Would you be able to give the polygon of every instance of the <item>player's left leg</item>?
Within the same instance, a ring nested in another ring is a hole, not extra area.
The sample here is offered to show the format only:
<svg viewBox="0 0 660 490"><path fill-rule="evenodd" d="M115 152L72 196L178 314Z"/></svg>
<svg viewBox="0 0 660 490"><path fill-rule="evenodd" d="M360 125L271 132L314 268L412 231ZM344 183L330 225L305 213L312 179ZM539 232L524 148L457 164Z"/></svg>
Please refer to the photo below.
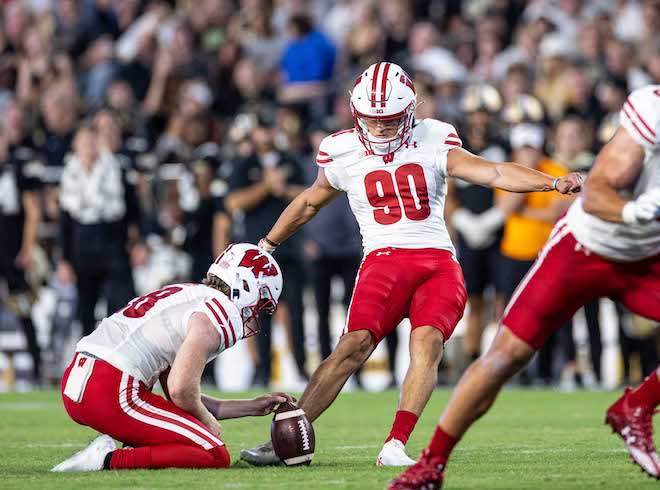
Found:
<svg viewBox="0 0 660 490"><path fill-rule="evenodd" d="M164 398L151 392L144 384L106 362L78 352L64 374L62 382L62 395L65 408L70 417L79 424L88 426L103 434L92 442L89 446L54 467L51 471L60 472L113 469L200 468L226 468L230 462L229 454L222 440L197 419ZM130 448L116 449L112 438L127 444Z"/></svg>
<svg viewBox="0 0 660 490"><path fill-rule="evenodd" d="M613 431L619 434L627 445L631 458L645 473L660 480L660 459L653 440L652 419L656 408L660 403L660 367L635 390L628 389L607 411L605 422L611 426ZM620 266L629 281L617 298L628 308L634 312L660 322L660 256L652 259L632 264L627 264Z"/></svg>
<svg viewBox="0 0 660 490"><path fill-rule="evenodd" d="M415 462L405 454L404 447L417 421L428 401L437 383L437 371L443 352L444 341L450 337L464 310L467 296L461 269L450 254L442 251L428 252L422 259L425 263L429 263L433 270L415 291L411 299L409 314L412 327L410 339L410 364L401 391L401 399L390 434L377 460L377 465L397 466L413 464Z"/></svg>
<svg viewBox="0 0 660 490"><path fill-rule="evenodd" d="M405 454L405 447L412 432L437 383L438 366L443 355L444 336L441 331L431 326L422 326L412 330L410 337L410 363L401 390L401 398L390 433L376 461L377 466L408 466L414 464L413 460Z"/></svg>
<svg viewBox="0 0 660 490"><path fill-rule="evenodd" d="M344 333L330 356L323 361L313 374L309 383L299 401L299 407L304 410L311 423L325 411L334 400L348 379L366 361L383 337L393 331L404 317L408 308L413 274L405 260L405 251L390 249L384 249L369 253L360 267L354 290ZM241 459L258 466L278 464L279 460L275 454L271 441L241 451Z"/></svg>

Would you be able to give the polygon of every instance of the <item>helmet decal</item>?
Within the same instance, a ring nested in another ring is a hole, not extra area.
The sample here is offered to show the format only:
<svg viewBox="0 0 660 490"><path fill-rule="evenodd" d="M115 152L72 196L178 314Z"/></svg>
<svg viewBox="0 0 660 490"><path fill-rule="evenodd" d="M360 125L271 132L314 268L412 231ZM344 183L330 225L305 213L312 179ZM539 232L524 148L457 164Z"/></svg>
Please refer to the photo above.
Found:
<svg viewBox="0 0 660 490"><path fill-rule="evenodd" d="M261 274L268 276L276 276L278 272L269 259L269 258L259 251L255 249L250 249L245 252L244 256L239 264L239 266L245 267L252 270L255 277L259 278Z"/></svg>

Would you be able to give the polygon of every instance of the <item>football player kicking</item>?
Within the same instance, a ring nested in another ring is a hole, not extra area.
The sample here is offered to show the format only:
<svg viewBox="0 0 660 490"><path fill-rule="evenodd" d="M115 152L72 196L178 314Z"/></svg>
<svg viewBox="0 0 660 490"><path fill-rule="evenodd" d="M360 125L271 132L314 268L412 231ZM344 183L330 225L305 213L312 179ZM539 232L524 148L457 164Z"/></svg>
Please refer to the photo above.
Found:
<svg viewBox="0 0 660 490"><path fill-rule="evenodd" d="M657 321L660 315L660 84L639 89L630 95L620 113L621 126L600 152L588 178L584 197L573 204L564 218L559 220L539 257L514 294L505 312L502 325L489 351L480 359L474 362L462 377L440 420L430 444L422 453L420 461L391 483L390 490L441 488L445 466L453 448L470 426L490 408L503 384L524 367L548 338L571 318L579 307L599 297L609 297L621 303L634 312ZM655 478L660 475L660 461L652 439L652 417L655 407L660 401L660 386L655 372L636 391L628 392L608 410L606 420L623 438L634 461Z"/></svg>
<svg viewBox="0 0 660 490"><path fill-rule="evenodd" d="M415 120L416 89L406 73L396 64L384 62L372 65L357 78L350 99L355 127L328 136L321 142L316 160L319 167L317 180L288 206L268 234L260 242L261 247L271 252L312 218L325 205L342 192L346 192L363 238L364 258L358 273L344 333L334 351L316 370L300 401L310 421L315 420L333 401L349 377L365 362L381 340L407 316L411 321L410 348L411 359L391 431L376 461L377 465L396 466L415 463L405 454L405 445L436 384L437 368L443 353L443 347L463 314L466 298L463 276L443 219L447 179L453 176L474 183L514 192L555 191L565 194L579 191L581 183L580 175L572 174L558 179L516 164L499 164L487 161L462 149L460 138L452 125L433 119ZM269 442L241 452L241 457L252 464L274 464L278 461Z"/></svg>
<svg viewBox="0 0 660 490"><path fill-rule="evenodd" d="M67 413L77 423L91 427L103 434L83 450L53 468L55 472L113 469L198 468L224 468L230 465L230 455L219 436L220 426L217 420L269 414L278 404L294 400L284 393L271 393L252 400L219 400L200 393L200 380L205 364L240 340L258 333L257 315L261 310L273 313L282 289L282 278L279 267L271 255L251 244L236 244L228 247L210 267L203 284L173 284L133 300L125 308L103 320L95 331L79 341L73 361L66 370L62 382L62 398ZM167 399L150 392L157 379L161 383ZM116 450L113 438L125 444L124 448Z"/></svg>

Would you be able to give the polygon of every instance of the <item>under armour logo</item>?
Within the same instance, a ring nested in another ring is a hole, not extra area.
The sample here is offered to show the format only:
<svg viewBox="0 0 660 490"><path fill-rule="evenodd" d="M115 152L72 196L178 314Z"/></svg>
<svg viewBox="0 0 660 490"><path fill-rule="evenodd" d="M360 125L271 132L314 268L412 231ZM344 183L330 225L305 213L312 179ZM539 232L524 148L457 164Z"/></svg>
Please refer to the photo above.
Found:
<svg viewBox="0 0 660 490"><path fill-rule="evenodd" d="M88 358L83 357L78 359L78 367L82 367L85 363L87 359Z"/></svg>
<svg viewBox="0 0 660 490"><path fill-rule="evenodd" d="M377 251L376 256L387 255L389 256L391 253L391 251L381 251L383 252L378 252Z"/></svg>

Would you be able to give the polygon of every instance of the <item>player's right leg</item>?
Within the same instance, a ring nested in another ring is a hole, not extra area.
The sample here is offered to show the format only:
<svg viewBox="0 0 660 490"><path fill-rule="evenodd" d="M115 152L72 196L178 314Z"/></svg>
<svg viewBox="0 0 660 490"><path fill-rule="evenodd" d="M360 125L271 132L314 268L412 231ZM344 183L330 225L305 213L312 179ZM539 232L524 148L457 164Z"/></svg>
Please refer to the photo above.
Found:
<svg viewBox="0 0 660 490"><path fill-rule="evenodd" d="M654 445L652 419L656 409L660 402L660 367L635 390L628 389L607 411L605 422L611 426L613 431L619 434L627 445L631 458L645 473L660 480L660 458ZM621 265L621 269L630 280L616 298L628 308L637 313L660 322L660 256L631 264Z"/></svg>
<svg viewBox="0 0 660 490"><path fill-rule="evenodd" d="M490 408L503 385L533 357L535 350L517 337L506 328L501 328L491 347L486 354L471 365L461 378L448 405L443 413L430 444L422 453L418 462L393 482L389 488L397 490L412 489L440 488L442 484L444 468L455 445L468 428Z"/></svg>
<svg viewBox="0 0 660 490"><path fill-rule="evenodd" d="M344 334L335 349L319 366L313 374L297 405L305 411L308 420L312 422L327 409L337 396L348 379L369 357L377 345L372 333L366 330L358 330ZM240 451L240 458L250 464L257 466L277 465L281 463L274 451L272 441L268 442Z"/></svg>
<svg viewBox="0 0 660 490"><path fill-rule="evenodd" d="M52 471L87 471L107 469L207 468L228 468L230 461L229 454L223 442L198 420L169 401L149 391L145 385L106 362L77 352L71 365L65 373L62 383L62 398L68 414L74 421L92 428L104 434L82 451L54 467ZM111 437L133 447L116 450Z"/></svg>
<svg viewBox="0 0 660 490"><path fill-rule="evenodd" d="M645 472L650 476L660 479L660 457L656 451L652 435L653 431L652 424L652 418L660 401L660 368L657 368L636 390L626 389L625 393L607 410L605 422L612 427L612 431L618 433L626 444L631 458Z"/></svg>
<svg viewBox="0 0 660 490"><path fill-rule="evenodd" d="M534 264L515 292L505 314L503 324L488 352L472 364L462 377L441 417L431 442L423 452L419 462L395 480L389 488L393 490L429 488L440 488L445 466L455 445L475 421L487 412L504 384L525 366L548 337L570 319L580 305L604 292L594 289L607 284L608 264L601 259L581 252L568 230L559 225Z"/></svg>
<svg viewBox="0 0 660 490"><path fill-rule="evenodd" d="M350 376L366 361L383 337L392 331L402 319L408 306L409 296L401 293L405 286L399 276L405 272L398 262L390 260L392 252L379 255L377 251L369 254L360 267L344 333L334 350L320 365L314 373L299 402L299 407L305 411L308 419L312 422L325 411L334 400ZM241 451L240 458L256 466L280 464L274 452L272 443L269 441L252 448Z"/></svg>

